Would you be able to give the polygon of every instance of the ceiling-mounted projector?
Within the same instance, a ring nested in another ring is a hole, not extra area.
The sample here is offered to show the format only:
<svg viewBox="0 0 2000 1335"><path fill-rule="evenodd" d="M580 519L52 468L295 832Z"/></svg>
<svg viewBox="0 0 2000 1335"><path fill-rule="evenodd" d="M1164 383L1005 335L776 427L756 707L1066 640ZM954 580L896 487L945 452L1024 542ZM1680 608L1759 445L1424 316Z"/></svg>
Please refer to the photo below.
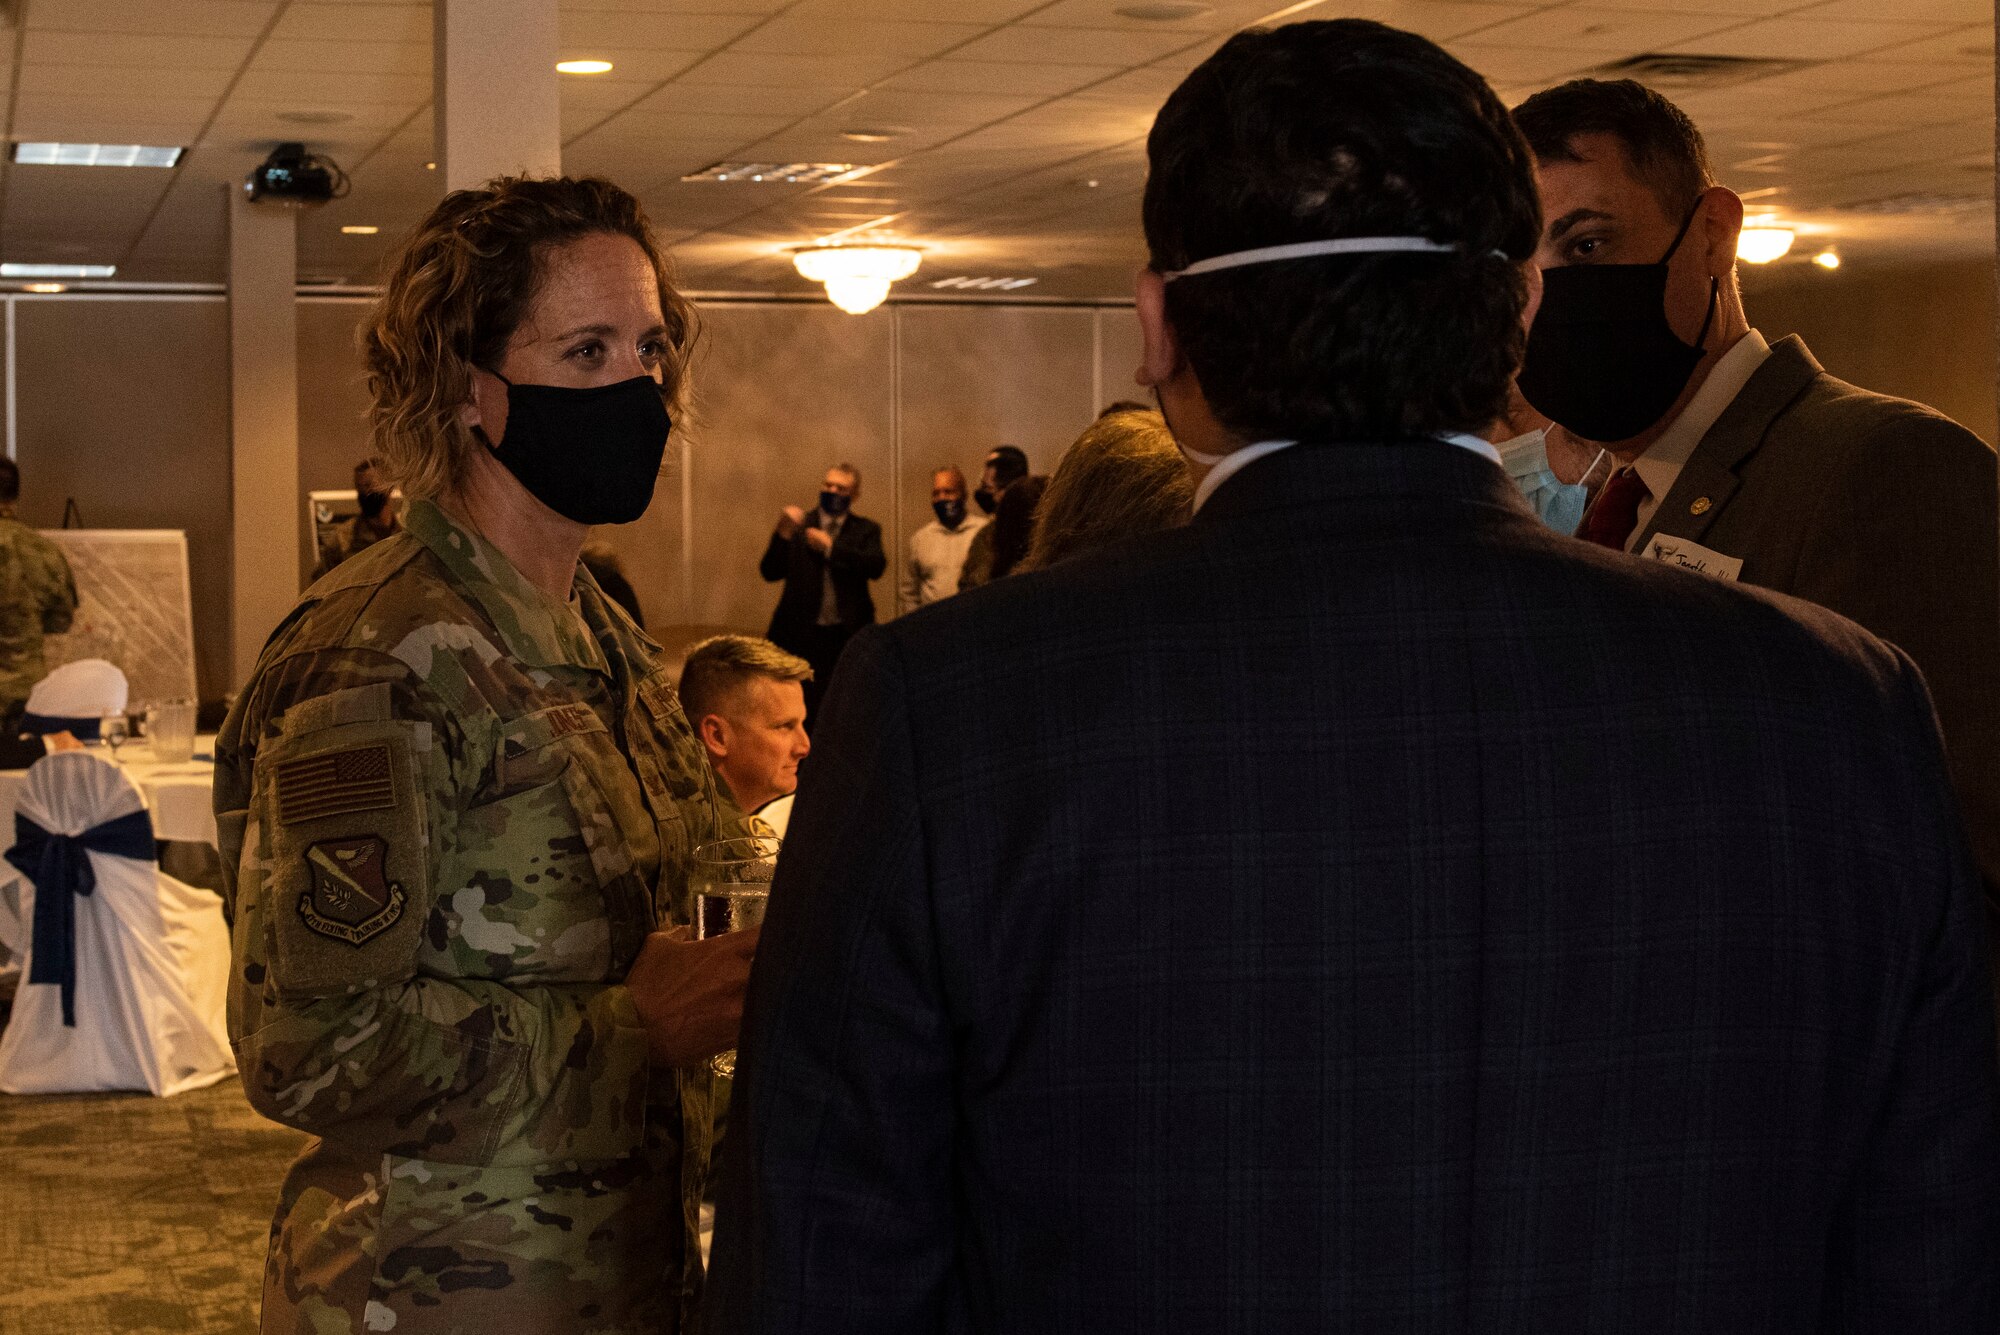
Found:
<svg viewBox="0 0 2000 1335"><path fill-rule="evenodd" d="M345 173L331 160L309 152L301 142L280 143L250 174L244 185L250 200L299 207L318 205L347 193L349 183Z"/></svg>

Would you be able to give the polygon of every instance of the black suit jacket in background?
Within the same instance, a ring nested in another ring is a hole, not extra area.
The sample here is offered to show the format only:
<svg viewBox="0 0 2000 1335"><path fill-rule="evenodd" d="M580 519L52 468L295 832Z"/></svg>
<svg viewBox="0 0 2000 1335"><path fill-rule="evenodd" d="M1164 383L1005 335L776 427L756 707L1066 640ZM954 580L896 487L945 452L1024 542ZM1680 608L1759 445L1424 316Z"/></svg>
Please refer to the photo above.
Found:
<svg viewBox="0 0 2000 1335"><path fill-rule="evenodd" d="M841 628L850 632L876 620L869 582L882 576L887 564L878 523L850 512L835 539L830 553L823 558L804 537L805 530L821 527L817 510L809 514L806 525L788 541L774 533L760 562L760 576L767 582L785 581L770 624L768 639L794 653L804 653L820 616L824 571L832 567Z"/></svg>
<svg viewBox="0 0 2000 1335"><path fill-rule="evenodd" d="M2000 1321L2000 1127L1977 884L1921 680L1903 655L1825 610L1598 549L1542 530L1496 466L1451 445L1301 446L1253 464L1219 490L1191 524L957 597L856 637L827 702L781 858L751 985L723 1173L708 1327L712 1332L1617 1332L1992 1332Z"/></svg>

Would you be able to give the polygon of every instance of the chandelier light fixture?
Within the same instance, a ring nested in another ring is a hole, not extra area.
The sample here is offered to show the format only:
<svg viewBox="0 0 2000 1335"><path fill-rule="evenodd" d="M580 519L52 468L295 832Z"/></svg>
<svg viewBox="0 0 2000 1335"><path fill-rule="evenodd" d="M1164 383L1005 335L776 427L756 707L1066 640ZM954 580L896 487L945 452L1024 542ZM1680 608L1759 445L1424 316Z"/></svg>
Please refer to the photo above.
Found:
<svg viewBox="0 0 2000 1335"><path fill-rule="evenodd" d="M916 272L922 258L915 248L898 246L857 245L807 248L793 252L793 262L797 272L808 280L824 284L829 301L849 314L863 314L879 306L889 293L891 284Z"/></svg>

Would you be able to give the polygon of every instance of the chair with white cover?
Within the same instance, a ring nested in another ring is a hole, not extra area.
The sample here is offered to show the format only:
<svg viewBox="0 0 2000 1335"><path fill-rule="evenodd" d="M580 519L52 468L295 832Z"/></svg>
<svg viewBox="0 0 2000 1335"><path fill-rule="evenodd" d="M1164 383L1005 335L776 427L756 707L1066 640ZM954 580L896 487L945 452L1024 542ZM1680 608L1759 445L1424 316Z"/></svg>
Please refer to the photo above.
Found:
<svg viewBox="0 0 2000 1335"><path fill-rule="evenodd" d="M21 732L40 735L69 730L79 740L97 740L103 715L125 712L129 699L129 684L123 671L104 659L80 659L54 669L32 687L21 722Z"/></svg>
<svg viewBox="0 0 2000 1335"><path fill-rule="evenodd" d="M224 1017L230 946L218 898L158 871L145 801L124 771L91 753L76 751L47 755L31 767L16 807L16 840L0 871L0 945L26 960L9 1023L0 1038L0 1092L15 1094L134 1090L165 1096L211 1085L234 1071Z"/></svg>

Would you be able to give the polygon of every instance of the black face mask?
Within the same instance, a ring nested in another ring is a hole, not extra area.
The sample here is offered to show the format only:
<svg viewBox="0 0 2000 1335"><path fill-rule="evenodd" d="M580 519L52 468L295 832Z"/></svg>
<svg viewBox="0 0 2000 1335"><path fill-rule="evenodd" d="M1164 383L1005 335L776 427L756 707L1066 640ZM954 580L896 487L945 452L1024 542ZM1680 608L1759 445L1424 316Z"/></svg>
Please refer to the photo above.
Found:
<svg viewBox="0 0 2000 1335"><path fill-rule="evenodd" d="M938 500L933 502L933 510L940 524L949 529L956 529L966 519L966 504L961 500Z"/></svg>
<svg viewBox="0 0 2000 1335"><path fill-rule="evenodd" d="M822 515L831 518L839 518L847 513L851 505L851 497L837 492L823 490L819 497L818 507Z"/></svg>
<svg viewBox="0 0 2000 1335"><path fill-rule="evenodd" d="M372 521L378 518L386 507L389 497L388 493L380 492L362 493L358 498L358 505L361 515L365 518Z"/></svg>
<svg viewBox="0 0 2000 1335"><path fill-rule="evenodd" d="M997 504L997 499L992 491L983 486L973 493L973 498L983 512L989 515L995 512Z"/></svg>
<svg viewBox="0 0 2000 1335"><path fill-rule="evenodd" d="M1580 438L1595 442L1617 442L1635 437L1658 423L1684 390L1702 358L1705 340L1719 302L1719 281L1712 277L1708 309L1694 347L1680 341L1665 317L1665 298L1670 262L1700 206L1686 217L1665 257L1656 264L1583 264L1543 270L1544 295L1530 332L1517 386L1530 405Z"/></svg>
<svg viewBox="0 0 2000 1335"><path fill-rule="evenodd" d="M647 375L588 389L513 383L493 372L508 388L508 416L504 435L497 446L479 432L497 460L537 499L563 517L585 525L630 523L645 513L656 485L671 425L659 384Z"/></svg>

